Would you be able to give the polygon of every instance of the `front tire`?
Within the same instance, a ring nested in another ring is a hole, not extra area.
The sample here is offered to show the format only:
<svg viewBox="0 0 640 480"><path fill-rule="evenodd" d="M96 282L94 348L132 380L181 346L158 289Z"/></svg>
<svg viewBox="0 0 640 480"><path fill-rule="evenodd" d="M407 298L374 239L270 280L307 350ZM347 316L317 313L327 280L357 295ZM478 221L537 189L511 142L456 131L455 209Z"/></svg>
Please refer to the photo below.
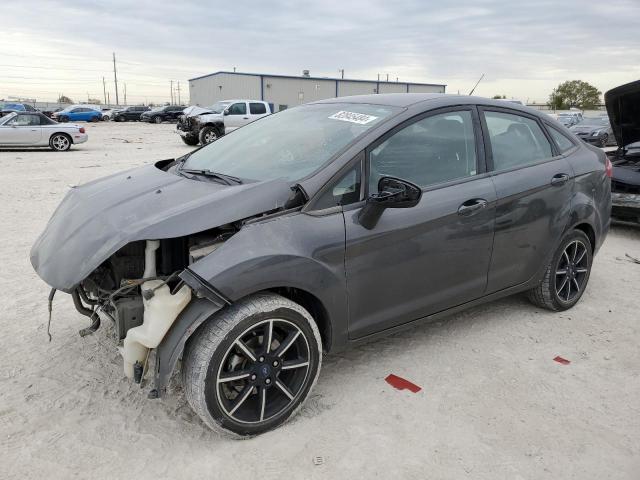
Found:
<svg viewBox="0 0 640 480"><path fill-rule="evenodd" d="M210 428L221 433L243 436L257 435L280 426L296 413L316 382L321 366L322 346L318 328L308 311L298 304L276 294L265 293L255 295L229 307L212 317L195 333L186 346L183 360L182 377L186 398L193 409Z"/></svg>
<svg viewBox="0 0 640 480"><path fill-rule="evenodd" d="M200 144L205 145L211 143L218 139L222 135L218 127L210 126L205 126L200 130L199 135Z"/></svg>
<svg viewBox="0 0 640 480"><path fill-rule="evenodd" d="M607 146L609 140L608 135L609 134L605 134L605 135L600 142L600 147L603 148Z"/></svg>
<svg viewBox="0 0 640 480"><path fill-rule="evenodd" d="M60 116L59 119L60 123L67 123L69 120L69 118L70 117L62 115L64 116Z"/></svg>
<svg viewBox="0 0 640 480"><path fill-rule="evenodd" d="M590 241L586 234L580 230L574 230L565 236L547 268L542 282L535 288L529 291L529 299L538 306L554 311L562 311L571 308L579 301L585 290L589 279L593 255Z"/></svg>
<svg viewBox="0 0 640 480"><path fill-rule="evenodd" d="M109 121L110 119L111 118L107 115L103 115L102 120L105 121Z"/></svg>
<svg viewBox="0 0 640 480"><path fill-rule="evenodd" d="M50 148L55 151L68 151L70 148L72 143L71 138L67 135L62 133L58 133L53 135L50 139L49 144Z"/></svg>
<svg viewBox="0 0 640 480"><path fill-rule="evenodd" d="M158 116L157 116L152 120L157 124L159 124L163 122L162 117Z"/></svg>

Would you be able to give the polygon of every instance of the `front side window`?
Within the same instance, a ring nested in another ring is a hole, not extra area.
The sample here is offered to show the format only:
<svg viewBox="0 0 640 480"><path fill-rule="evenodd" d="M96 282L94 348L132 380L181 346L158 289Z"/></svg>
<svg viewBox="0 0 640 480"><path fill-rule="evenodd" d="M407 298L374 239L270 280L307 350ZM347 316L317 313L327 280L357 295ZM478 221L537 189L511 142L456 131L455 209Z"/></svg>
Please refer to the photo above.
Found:
<svg viewBox="0 0 640 480"><path fill-rule="evenodd" d="M548 126L548 130L551 136L557 145L561 154L569 150L574 147L574 143L566 136L553 127Z"/></svg>
<svg viewBox="0 0 640 480"><path fill-rule="evenodd" d="M317 170L341 150L388 118L401 112L403 108L365 104L329 103L304 105L264 117L241 128L190 154L184 165L185 169L207 170L253 180L268 180L280 178L293 181L301 179Z"/></svg>
<svg viewBox="0 0 640 480"><path fill-rule="evenodd" d="M261 103L250 103L250 113L253 114L266 114L266 108L265 104Z"/></svg>
<svg viewBox="0 0 640 480"><path fill-rule="evenodd" d="M245 115L246 113L246 103L235 103L229 107L228 112L229 115Z"/></svg>
<svg viewBox="0 0 640 480"><path fill-rule="evenodd" d="M501 170L529 165L553 157L551 145L537 122L533 119L515 114L489 111L485 111L484 114L492 150L494 170Z"/></svg>
<svg viewBox="0 0 640 480"><path fill-rule="evenodd" d="M475 175L477 170L475 138L471 111L465 110L433 115L413 123L394 134L372 150L369 156L369 192L377 192L379 179L386 176L398 177L423 187Z"/></svg>
<svg viewBox="0 0 640 480"><path fill-rule="evenodd" d="M315 203L314 208L318 210L341 205L346 205L360 201L361 181L361 173L360 162L358 165L350 170L345 174L326 191L322 195L320 199Z"/></svg>

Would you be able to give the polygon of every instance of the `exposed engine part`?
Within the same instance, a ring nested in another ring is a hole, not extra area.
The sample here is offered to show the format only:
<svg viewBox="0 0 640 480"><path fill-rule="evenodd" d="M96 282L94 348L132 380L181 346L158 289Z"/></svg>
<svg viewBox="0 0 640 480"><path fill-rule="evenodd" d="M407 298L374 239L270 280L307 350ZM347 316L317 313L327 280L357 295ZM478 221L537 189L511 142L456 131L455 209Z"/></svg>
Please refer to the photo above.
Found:
<svg viewBox="0 0 640 480"><path fill-rule="evenodd" d="M92 319L92 323L87 327L79 331L79 336L84 337L93 333L100 327L101 323L99 315L96 313L94 313L91 318Z"/></svg>
<svg viewBox="0 0 640 480"><path fill-rule="evenodd" d="M161 280L148 280L141 287L142 291L152 290L156 293L148 300L143 296L144 313L142 325L129 330L124 340L124 346L122 351L124 360L124 373L129 378L134 378L134 365L138 362L144 365L150 348L156 348L179 314L191 299L191 290L187 285L183 285L176 293L172 294L168 284Z"/></svg>
<svg viewBox="0 0 640 480"><path fill-rule="evenodd" d="M133 367L133 379L136 384L140 384L141 383L144 369L142 364L138 361L136 361Z"/></svg>
<svg viewBox="0 0 640 480"><path fill-rule="evenodd" d="M56 288L52 288L49 294L48 299L48 315L47 334L49 338L49 342L51 342L52 341L52 337L50 333L50 328L52 317L52 303L56 292Z"/></svg>
<svg viewBox="0 0 640 480"><path fill-rule="evenodd" d="M147 240L146 244L145 253L145 266L142 278L146 279L156 277L156 251L160 246L160 242L157 240Z"/></svg>
<svg viewBox="0 0 640 480"><path fill-rule="evenodd" d="M134 328L142 324L144 311L142 297L138 296L133 297L126 297L115 301L115 316L116 332L120 340L124 339L129 329Z"/></svg>

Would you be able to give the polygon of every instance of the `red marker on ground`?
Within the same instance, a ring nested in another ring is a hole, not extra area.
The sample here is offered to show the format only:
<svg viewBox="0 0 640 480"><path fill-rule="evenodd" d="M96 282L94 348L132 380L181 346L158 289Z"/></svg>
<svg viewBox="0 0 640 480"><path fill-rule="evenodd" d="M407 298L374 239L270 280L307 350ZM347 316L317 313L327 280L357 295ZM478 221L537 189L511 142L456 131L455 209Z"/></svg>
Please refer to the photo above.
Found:
<svg viewBox="0 0 640 480"><path fill-rule="evenodd" d="M553 360L563 365L567 365L571 363L570 361L560 356L556 356Z"/></svg>
<svg viewBox="0 0 640 480"><path fill-rule="evenodd" d="M422 388L407 380L397 376L393 374L389 374L385 379L386 382L395 388L399 390L403 390L405 389L409 390L413 393L419 392Z"/></svg>

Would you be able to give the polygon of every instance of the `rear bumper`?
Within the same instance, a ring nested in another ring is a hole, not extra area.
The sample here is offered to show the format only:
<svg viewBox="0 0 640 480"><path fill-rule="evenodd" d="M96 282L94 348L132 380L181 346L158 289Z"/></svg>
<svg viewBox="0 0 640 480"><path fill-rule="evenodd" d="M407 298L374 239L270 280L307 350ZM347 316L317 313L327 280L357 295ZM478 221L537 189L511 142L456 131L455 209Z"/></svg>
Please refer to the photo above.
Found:
<svg viewBox="0 0 640 480"><path fill-rule="evenodd" d="M88 138L88 134L84 133L77 133L72 135L72 139L74 144L78 144L87 142Z"/></svg>
<svg viewBox="0 0 640 480"><path fill-rule="evenodd" d="M640 194L633 194L612 192L612 210L611 215L615 220L628 223L632 223L640 225Z"/></svg>
<svg viewBox="0 0 640 480"><path fill-rule="evenodd" d="M606 136L606 134L599 135L597 136L593 136L589 134L590 135L577 135L581 140L587 143L594 145L601 145L603 142Z"/></svg>

